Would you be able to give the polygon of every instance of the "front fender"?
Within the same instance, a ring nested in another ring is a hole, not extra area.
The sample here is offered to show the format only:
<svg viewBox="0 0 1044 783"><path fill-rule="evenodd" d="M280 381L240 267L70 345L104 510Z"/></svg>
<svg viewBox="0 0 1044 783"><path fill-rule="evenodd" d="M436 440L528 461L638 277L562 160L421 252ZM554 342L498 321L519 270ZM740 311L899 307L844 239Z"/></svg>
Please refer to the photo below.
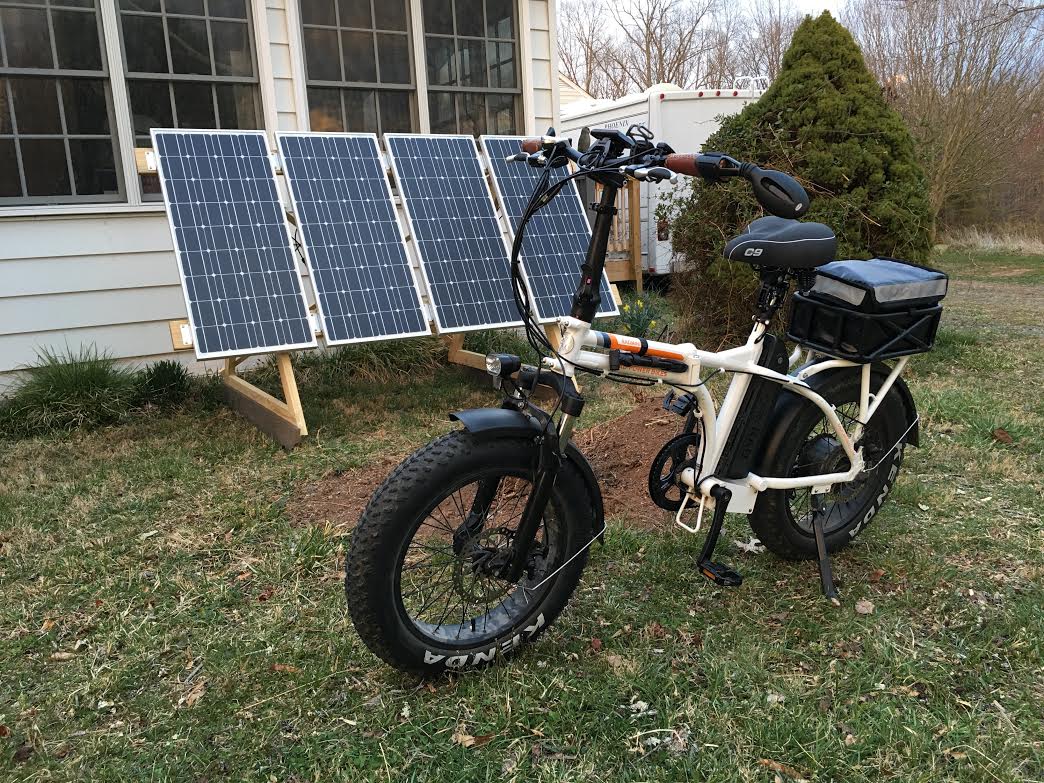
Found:
<svg viewBox="0 0 1044 783"><path fill-rule="evenodd" d="M450 414L449 418L462 424L467 431L484 439L501 437L509 435L535 437L543 432L543 424L535 417L525 412L512 408L480 408L458 411ZM603 499L598 482L590 463L571 440L567 445L564 456L567 461L577 469L584 481L593 512L593 531L602 534L605 528Z"/></svg>

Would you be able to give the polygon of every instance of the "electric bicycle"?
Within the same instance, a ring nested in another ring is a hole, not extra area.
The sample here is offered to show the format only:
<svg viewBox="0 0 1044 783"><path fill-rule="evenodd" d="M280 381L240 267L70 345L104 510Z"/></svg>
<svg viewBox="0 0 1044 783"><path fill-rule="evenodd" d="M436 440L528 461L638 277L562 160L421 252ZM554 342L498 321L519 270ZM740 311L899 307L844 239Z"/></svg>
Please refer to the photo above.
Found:
<svg viewBox="0 0 1044 783"><path fill-rule="evenodd" d="M490 354L485 366L504 396L501 407L459 411L449 416L462 426L424 445L396 467L373 495L352 536L346 567L346 591L351 617L366 646L396 669L428 675L489 664L531 643L558 617L579 582L592 543L605 540L604 509L596 472L570 438L586 403L576 380L585 375L669 388L663 407L683 418L679 433L666 443L650 467L648 491L656 504L675 513L675 523L690 533L707 532L695 570L720 587L740 586L742 575L713 557L726 513L744 514L759 541L781 558L818 560L823 594L838 600L829 555L851 542L877 514L897 479L905 446L919 444L918 413L902 374L911 356L932 348L948 280L943 273L891 259L834 261L835 233L825 225L796 220L808 210L809 195L793 177L717 153L679 154L638 125L627 130L586 130L577 148L553 134L523 141L512 160L544 170L515 236L511 259L515 296L530 344L542 356L540 366L525 366L517 355ZM717 352L593 329L617 193L628 179L672 183L681 174L713 182L742 177L767 214L725 245L724 256L751 264L761 278L751 333L743 345ZM570 314L557 320L557 341L550 340L535 318L519 263L526 222L572 179L585 175L601 185L589 245ZM794 284L787 337L797 345L790 353L769 327ZM719 406L707 384L718 373L732 376ZM545 410L532 401L538 385L554 390L555 403Z"/></svg>

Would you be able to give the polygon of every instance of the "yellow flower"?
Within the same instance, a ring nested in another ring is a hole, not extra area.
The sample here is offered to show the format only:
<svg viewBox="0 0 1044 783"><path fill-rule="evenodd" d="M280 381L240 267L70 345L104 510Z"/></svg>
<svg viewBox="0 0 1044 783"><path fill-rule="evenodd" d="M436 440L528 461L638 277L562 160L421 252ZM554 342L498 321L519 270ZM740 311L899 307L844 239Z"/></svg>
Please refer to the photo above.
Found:
<svg viewBox="0 0 1044 783"><path fill-rule="evenodd" d="M622 308L624 312L629 312L629 308L630 309L628 304L624 304Z"/></svg>
<svg viewBox="0 0 1044 783"><path fill-rule="evenodd" d="M639 299L639 300L636 301L636 306L639 308L645 307L643 301Z"/></svg>
<svg viewBox="0 0 1044 783"><path fill-rule="evenodd" d="M651 329L652 328L656 326L656 322L655 320L651 320L649 325Z"/></svg>

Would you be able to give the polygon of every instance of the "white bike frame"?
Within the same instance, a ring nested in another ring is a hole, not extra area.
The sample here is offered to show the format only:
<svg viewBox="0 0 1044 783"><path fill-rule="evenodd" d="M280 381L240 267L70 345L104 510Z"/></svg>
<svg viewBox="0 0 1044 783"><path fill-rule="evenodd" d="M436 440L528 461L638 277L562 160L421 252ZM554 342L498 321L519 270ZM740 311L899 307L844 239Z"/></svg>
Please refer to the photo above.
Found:
<svg viewBox="0 0 1044 783"><path fill-rule="evenodd" d="M900 357L878 389L871 391L871 364L829 358L793 371L802 356L799 348L789 357L793 374L786 375L758 365L766 325L757 321L744 345L719 352L701 351L689 342L677 345L592 330L589 323L567 316L558 320L560 335L559 357L544 358L545 366L572 379L578 366L599 375L615 374L674 386L694 393L702 426L703 458L698 470L686 467L679 478L688 489L675 521L692 533L699 530L704 508L714 508L710 488L721 484L732 492L727 511L731 513L751 513L758 493L768 489L793 489L810 487L813 494L827 493L834 484L852 481L865 469L862 448L855 447L868 423L907 364L909 357ZM770 380L809 400L819 408L829 422L851 465L849 471L798 477L771 477L751 473L739 480L725 480L714 477L723 450L754 375ZM843 367L861 367L861 376L858 420L848 432L836 412L834 406L809 386L807 379L821 372ZM610 371L610 356L587 348L607 348L685 363L686 371L674 372L651 367L629 366ZM735 373L718 410L711 392L700 379L701 368ZM695 529L680 522L686 506L699 498L699 511ZM575 422L564 414L559 423L559 435L567 440Z"/></svg>

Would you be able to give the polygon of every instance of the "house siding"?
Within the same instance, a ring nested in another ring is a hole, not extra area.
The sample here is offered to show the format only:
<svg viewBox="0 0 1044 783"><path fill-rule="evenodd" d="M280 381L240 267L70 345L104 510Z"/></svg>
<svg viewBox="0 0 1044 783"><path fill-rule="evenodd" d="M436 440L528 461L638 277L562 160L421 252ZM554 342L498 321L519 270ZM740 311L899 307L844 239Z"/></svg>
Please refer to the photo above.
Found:
<svg viewBox="0 0 1044 783"><path fill-rule="evenodd" d="M138 363L173 357L195 369L218 366L217 362L198 362L192 351L173 352L168 321L186 318L186 309L166 214L155 204L134 207L125 204L107 208L19 208L0 212L0 392L11 385L19 369L36 362L40 350L76 351L88 345L122 360ZM299 14L295 0L252 0L260 49L259 72L266 130L307 130L308 122ZM523 83L528 114L535 126L524 130L543 132L557 117L557 90L552 62L557 55L551 24L554 4L545 0L521 0L522 35L530 40L519 49L529 51L530 84Z"/></svg>

